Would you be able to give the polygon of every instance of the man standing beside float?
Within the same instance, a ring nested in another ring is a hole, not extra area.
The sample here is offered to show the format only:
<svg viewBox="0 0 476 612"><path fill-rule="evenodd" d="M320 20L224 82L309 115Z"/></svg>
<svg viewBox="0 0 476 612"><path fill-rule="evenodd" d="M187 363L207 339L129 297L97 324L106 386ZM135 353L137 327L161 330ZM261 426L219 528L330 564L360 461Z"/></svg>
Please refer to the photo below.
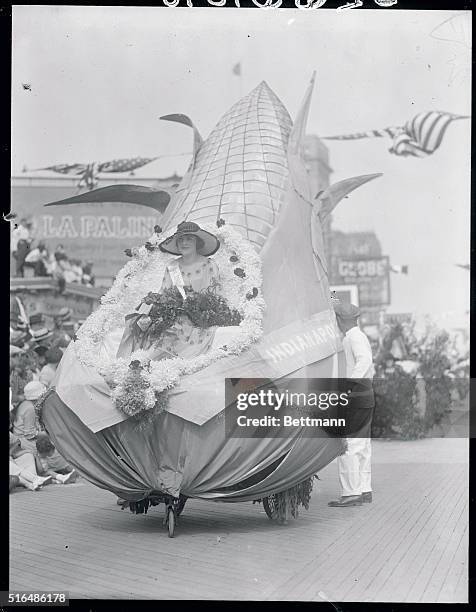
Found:
<svg viewBox="0 0 476 612"><path fill-rule="evenodd" d="M338 500L329 502L328 506L335 507L359 506L363 503L372 503L371 472L371 442L370 438L371 418L374 403L371 382L375 372L373 364L371 347L368 338L360 329L357 322L360 312L355 305L338 302L333 304L338 326L343 335L343 345L346 357L347 371L347 378L361 380L362 384L357 383L358 387L368 387L363 401L355 397L351 403L349 416L346 429L352 433L357 432L359 437L347 438L347 449L344 455L338 456L338 463L339 479L341 487L341 496ZM362 427L356 425L363 415L365 423ZM358 407L355 399L358 399Z"/></svg>

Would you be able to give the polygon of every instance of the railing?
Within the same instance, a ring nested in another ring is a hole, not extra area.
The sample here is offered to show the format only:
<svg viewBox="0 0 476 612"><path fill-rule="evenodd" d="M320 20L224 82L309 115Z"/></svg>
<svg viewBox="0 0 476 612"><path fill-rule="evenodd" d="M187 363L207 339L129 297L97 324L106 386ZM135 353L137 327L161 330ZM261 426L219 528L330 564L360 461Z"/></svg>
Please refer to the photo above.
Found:
<svg viewBox="0 0 476 612"><path fill-rule="evenodd" d="M49 277L34 277L30 278L14 277L10 277L10 292L27 291L37 291L48 290L52 291L57 290L58 286L57 281ZM101 287L92 287L75 283L66 283L65 288L62 294L65 295L69 294L98 300L106 293L107 288Z"/></svg>

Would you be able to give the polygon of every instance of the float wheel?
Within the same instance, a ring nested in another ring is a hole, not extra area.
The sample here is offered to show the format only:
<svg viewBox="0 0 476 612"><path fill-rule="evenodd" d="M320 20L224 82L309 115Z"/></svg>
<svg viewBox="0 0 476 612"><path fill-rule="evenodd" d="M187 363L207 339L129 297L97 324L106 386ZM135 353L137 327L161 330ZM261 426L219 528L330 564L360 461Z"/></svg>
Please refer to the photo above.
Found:
<svg viewBox="0 0 476 612"><path fill-rule="evenodd" d="M167 513L167 521L168 533L168 537L172 538L174 537L175 525L175 513L173 508L169 506Z"/></svg>

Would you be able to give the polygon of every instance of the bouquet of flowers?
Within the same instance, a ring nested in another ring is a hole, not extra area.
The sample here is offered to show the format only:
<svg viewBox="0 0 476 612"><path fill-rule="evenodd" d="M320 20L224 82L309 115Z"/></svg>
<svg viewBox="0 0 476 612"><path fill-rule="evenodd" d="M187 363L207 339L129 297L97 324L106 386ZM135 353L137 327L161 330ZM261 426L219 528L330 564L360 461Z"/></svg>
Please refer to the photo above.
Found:
<svg viewBox="0 0 476 612"><path fill-rule="evenodd" d="M176 287L172 287L160 293L155 293L151 292L144 298L142 303L150 307L147 317L148 317L147 324L151 324L148 330L154 337L160 337L163 332L173 326L179 316L184 313L184 301L182 296Z"/></svg>
<svg viewBox="0 0 476 612"><path fill-rule="evenodd" d="M240 324L242 317L236 309L231 309L225 299L221 296L214 293L213 289L209 288L201 292L196 292L190 289L187 293L187 298L185 304L185 313L195 327L206 328L214 326L235 326Z"/></svg>
<svg viewBox="0 0 476 612"><path fill-rule="evenodd" d="M194 326L202 328L208 328L214 326L232 326L239 325L242 319L240 313L235 309L231 309L224 298L214 293L212 288L199 292L186 288L186 298L184 298L175 286L158 293L151 292L143 299L139 309L149 307L147 314L138 318L136 322L137 327L151 337L159 339L163 332L172 327L180 315L186 315Z"/></svg>

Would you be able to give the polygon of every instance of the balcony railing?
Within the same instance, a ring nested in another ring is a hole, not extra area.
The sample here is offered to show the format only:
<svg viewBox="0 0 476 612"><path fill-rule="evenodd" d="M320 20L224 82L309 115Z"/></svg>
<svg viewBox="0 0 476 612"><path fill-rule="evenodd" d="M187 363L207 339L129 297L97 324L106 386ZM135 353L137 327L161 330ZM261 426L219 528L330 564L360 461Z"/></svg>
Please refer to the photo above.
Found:
<svg viewBox="0 0 476 612"><path fill-rule="evenodd" d="M57 290L58 286L57 281L49 277L33 277L29 278L17 277L10 277L10 292L27 291L43 291L48 290L52 291ZM65 289L61 294L65 295L69 294L92 299L98 301L107 290L105 287L92 287L75 283L66 283Z"/></svg>

